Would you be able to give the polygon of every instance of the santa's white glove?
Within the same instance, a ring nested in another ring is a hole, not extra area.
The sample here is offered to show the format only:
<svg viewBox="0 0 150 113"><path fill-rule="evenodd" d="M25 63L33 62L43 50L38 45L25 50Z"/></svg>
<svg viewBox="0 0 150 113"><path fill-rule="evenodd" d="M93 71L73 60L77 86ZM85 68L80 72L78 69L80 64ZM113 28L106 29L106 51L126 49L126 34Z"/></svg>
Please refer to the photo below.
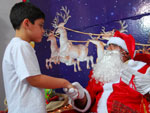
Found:
<svg viewBox="0 0 150 113"><path fill-rule="evenodd" d="M121 71L121 75L122 81L123 81L127 84L129 84L129 83L132 77L132 75L135 75L135 77L139 77L145 75L141 73L136 70L133 69L129 67L127 67Z"/></svg>
<svg viewBox="0 0 150 113"><path fill-rule="evenodd" d="M78 95L78 90L74 88L66 89L68 88L63 88L64 91L68 96L69 97L73 100L77 99Z"/></svg>
<svg viewBox="0 0 150 113"><path fill-rule="evenodd" d="M129 83L131 79L132 75L135 75L135 77L133 81L136 87L136 90L142 94L144 95L145 94L149 92L150 90L150 68L146 70L148 71L144 74L141 73L133 69L128 67L128 68L125 69L121 71L122 82L123 80L126 84L130 84Z"/></svg>
<svg viewBox="0 0 150 113"><path fill-rule="evenodd" d="M128 67L124 68L126 69L121 70L121 77L122 81L128 85L129 85L129 83L132 77L134 70Z"/></svg>
<svg viewBox="0 0 150 113"><path fill-rule="evenodd" d="M135 76L134 80L133 80L135 84L137 91L144 95L145 94L149 92L150 92L150 68L146 70L148 71L144 74L140 73L142 75L140 76Z"/></svg>
<svg viewBox="0 0 150 113"><path fill-rule="evenodd" d="M73 100L78 99L83 99L85 95L84 93L84 89L78 82L75 82L71 84L76 88L71 88L67 90L66 88L63 89L66 94Z"/></svg>
<svg viewBox="0 0 150 113"><path fill-rule="evenodd" d="M79 82L75 82L71 84L74 86L75 86L75 87L78 91L78 95L77 99L83 99L85 95L84 89L80 84Z"/></svg>

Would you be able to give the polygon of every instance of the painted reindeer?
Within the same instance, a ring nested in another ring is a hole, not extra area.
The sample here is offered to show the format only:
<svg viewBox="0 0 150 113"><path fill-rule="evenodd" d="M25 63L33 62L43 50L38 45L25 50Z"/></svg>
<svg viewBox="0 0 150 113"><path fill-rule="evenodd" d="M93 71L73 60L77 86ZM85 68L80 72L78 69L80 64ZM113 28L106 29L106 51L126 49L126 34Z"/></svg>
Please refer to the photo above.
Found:
<svg viewBox="0 0 150 113"><path fill-rule="evenodd" d="M97 37L93 37L91 33L89 36L91 37L91 40L88 41L92 43L95 45L96 45L97 51L97 56L96 63L102 59L104 51L104 45L107 45L101 41L98 40L99 36Z"/></svg>
<svg viewBox="0 0 150 113"><path fill-rule="evenodd" d="M94 39L94 38L91 40L88 41L96 45L97 48L97 59L96 59L96 63L101 60L103 56L103 53L104 53L104 45L105 45L102 41L100 41L98 39ZM91 37L92 38L92 37Z"/></svg>
<svg viewBox="0 0 150 113"><path fill-rule="evenodd" d="M51 57L48 59L46 59L46 67L47 69L52 68L52 64L50 63L54 62L54 64L60 64L60 62L65 63L65 64L71 66L69 65L74 65L74 72L77 72L76 65L77 62L75 60L68 56L59 56L59 52L60 50L57 44L56 38L54 34L54 31L52 31L48 34L48 38L47 41L51 41L50 47L51 51Z"/></svg>
<svg viewBox="0 0 150 113"><path fill-rule="evenodd" d="M58 13L57 11L56 16L53 22L53 27L56 28L57 28L56 34L57 33L61 34L60 35L60 56L68 56L74 59L77 59L78 70L81 71L80 62L83 61L87 61L87 69L91 68L89 66L89 61L91 61L92 68L94 64L93 61L93 56L88 56L88 46L89 42L88 41L85 45L81 44L77 45L72 44L72 42L69 42L67 35L67 32L64 26L67 22L68 20L71 16L69 14L70 11L68 10L67 12L67 7L63 7L60 9L64 12L64 16L62 13ZM60 16L62 18L64 22L63 22L59 24L58 25L59 19Z"/></svg>
<svg viewBox="0 0 150 113"><path fill-rule="evenodd" d="M57 45L56 39L54 35L54 31L52 31L48 34L48 38L47 41L51 41L50 47L51 51L51 57L48 59L46 59L46 67L47 69L52 68L52 62L54 62L54 64L60 64L59 55L59 49Z"/></svg>

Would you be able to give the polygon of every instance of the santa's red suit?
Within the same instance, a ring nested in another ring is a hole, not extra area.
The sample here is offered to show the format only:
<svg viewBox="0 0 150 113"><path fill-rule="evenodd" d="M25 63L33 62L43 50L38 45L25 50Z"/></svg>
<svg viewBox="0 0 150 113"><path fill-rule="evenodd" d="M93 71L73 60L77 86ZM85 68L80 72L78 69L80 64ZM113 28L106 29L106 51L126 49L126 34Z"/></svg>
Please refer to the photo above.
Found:
<svg viewBox="0 0 150 113"><path fill-rule="evenodd" d="M87 104L91 104L91 106L89 110L90 112L107 113L149 113L149 104L142 94L141 94L135 90L136 88L134 84L133 79L131 79L130 84L130 86L124 83L121 79L118 81L111 83L107 83L103 84L100 82L97 83L95 79L93 77L92 79L93 71L91 71L89 77L90 79L86 88L90 96L91 101L92 102ZM132 68L144 74L149 66L146 63L142 62L136 62L138 63L134 66Z"/></svg>
<svg viewBox="0 0 150 113"><path fill-rule="evenodd" d="M145 86L145 81L143 82L136 81L140 79L144 80L141 78L137 79L138 77L135 73L135 76L131 74L127 75L123 76L120 69L118 74L116 74L114 70L112 72L111 67L110 63L111 64L116 64L111 66L114 69L119 69L120 67L122 65L116 66L120 63L115 63L114 61L118 62L118 60L116 60L116 56L113 60L108 61L103 58L105 55L103 56L95 66L96 67L92 69L95 71L91 71L89 77L90 79L86 88L86 90L81 87L77 87L79 94L78 92L79 97L76 98L80 99L84 99L83 98L79 98L81 94L87 94L86 95L87 99L87 103L84 109L80 109L75 106L74 101L74 99L72 99L71 103L74 108L78 111L83 112L94 113L98 112L99 113L150 113L150 109L149 102L146 100L150 100L150 98L147 98L147 94L150 90L150 88L149 84L150 78L146 76L150 75L149 74L148 71L150 70L150 66L147 61L150 61L150 56L148 55L141 54L135 55L135 41L132 35L129 34L129 35L116 31L113 37L111 37L107 43L107 45L109 45L113 44L119 46L124 50L129 53L131 59L134 59L132 63L129 60L127 67L143 74L142 76L145 76L142 78L148 78L148 79ZM119 76L117 75L121 74L117 80L115 79L111 80L116 82L107 81L107 79L110 80L112 79L109 77ZM131 82L126 84L125 76L126 76L127 80ZM105 61L109 65L103 65L103 63L105 64ZM100 72L101 69L103 73L98 73ZM114 50L114 48L112 49L108 48L111 50ZM111 57L114 54L110 54ZM144 93L140 92L144 90ZM128 73L129 71L125 69ZM107 72L106 74L103 72ZM113 61L113 63L111 62L110 61ZM120 78L121 75L122 78ZM123 55L125 54L120 54ZM134 83L135 80L135 85ZM84 93L83 92L84 89Z"/></svg>

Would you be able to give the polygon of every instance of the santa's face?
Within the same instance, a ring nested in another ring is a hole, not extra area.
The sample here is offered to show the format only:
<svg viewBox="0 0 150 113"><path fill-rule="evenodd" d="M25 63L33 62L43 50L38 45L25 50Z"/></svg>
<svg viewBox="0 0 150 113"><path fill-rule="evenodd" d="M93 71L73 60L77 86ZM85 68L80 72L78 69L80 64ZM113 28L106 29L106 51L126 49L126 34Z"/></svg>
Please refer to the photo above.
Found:
<svg viewBox="0 0 150 113"><path fill-rule="evenodd" d="M104 53L103 58L94 66L93 70L94 72L92 77L95 79L96 79L97 83L99 81L103 83L114 82L119 80L120 78L120 72L123 67L123 63L121 59L120 51L118 50L105 50Z"/></svg>
<svg viewBox="0 0 150 113"><path fill-rule="evenodd" d="M121 58L123 62L125 62L130 59L130 56L128 52L127 52L119 46L114 44L109 44L109 47L108 45L107 50L116 50L120 52Z"/></svg>

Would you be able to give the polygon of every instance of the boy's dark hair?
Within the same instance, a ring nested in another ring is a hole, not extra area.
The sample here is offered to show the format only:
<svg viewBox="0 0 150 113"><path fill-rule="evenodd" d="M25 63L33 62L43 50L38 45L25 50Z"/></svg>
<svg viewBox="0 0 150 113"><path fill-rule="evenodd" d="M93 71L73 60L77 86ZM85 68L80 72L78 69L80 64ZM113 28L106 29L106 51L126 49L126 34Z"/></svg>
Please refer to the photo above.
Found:
<svg viewBox="0 0 150 113"><path fill-rule="evenodd" d="M28 2L18 2L20 3L16 3L12 8L10 12L10 20L12 24L12 25L15 30L20 28L20 26L24 19L29 19L29 21L33 24L35 23L33 22L37 19L38 19L42 18L45 19L45 15L40 9Z"/></svg>

